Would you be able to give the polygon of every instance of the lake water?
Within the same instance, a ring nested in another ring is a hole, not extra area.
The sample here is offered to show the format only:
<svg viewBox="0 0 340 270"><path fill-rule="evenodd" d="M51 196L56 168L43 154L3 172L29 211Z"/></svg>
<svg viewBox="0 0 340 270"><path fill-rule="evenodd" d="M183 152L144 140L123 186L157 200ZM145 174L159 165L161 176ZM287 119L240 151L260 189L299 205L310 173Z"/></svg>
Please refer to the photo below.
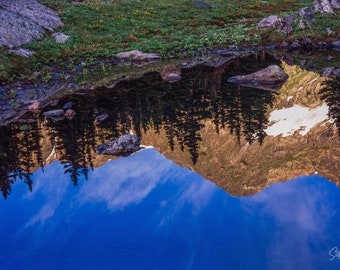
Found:
<svg viewBox="0 0 340 270"><path fill-rule="evenodd" d="M15 122L0 128L0 205L0 269L233 269L340 269L340 190L334 182L339 182L339 141L338 80L333 80L320 98L312 86L318 77L302 70L289 76L298 76L305 85L312 85L306 91L306 99L301 99L303 87L289 83L294 91L283 98L272 92L229 84L226 78L239 73L245 74L277 62L274 58L255 56L215 68L204 66L182 71L183 80L172 84L162 82L158 73L150 73L139 79L118 83L115 88L103 87L87 94L68 94L51 103L44 111L71 107L77 114L71 119L49 119L42 114L28 113ZM289 136L270 136L265 133L270 124L268 113L281 106L293 107L290 100L313 107L325 100L330 109L330 119L326 119L304 136L298 133L307 130L304 124ZM131 131L143 138L143 144L152 145L128 157L117 158L97 155L95 146Z"/></svg>
<svg viewBox="0 0 340 270"><path fill-rule="evenodd" d="M340 189L326 179L318 176L301 177L284 183L275 184L253 196L236 198L232 196L197 174L170 161L152 147L129 157L111 161L89 172L88 179L75 188L63 172L63 165L56 161L45 167L45 172L38 170L33 175L33 192L28 191L21 182L15 183L13 192L7 201L1 202L0 211L1 220L0 253L1 269L340 269L340 260L335 246L340 248L339 219Z"/></svg>

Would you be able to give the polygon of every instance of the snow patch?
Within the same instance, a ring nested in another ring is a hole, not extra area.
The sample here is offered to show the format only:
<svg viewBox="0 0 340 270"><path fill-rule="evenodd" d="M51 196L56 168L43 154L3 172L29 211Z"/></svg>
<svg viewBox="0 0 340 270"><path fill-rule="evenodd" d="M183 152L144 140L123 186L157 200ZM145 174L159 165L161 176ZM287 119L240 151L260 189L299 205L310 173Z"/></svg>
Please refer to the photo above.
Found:
<svg viewBox="0 0 340 270"><path fill-rule="evenodd" d="M315 125L328 119L328 107L325 103L320 106L313 109L307 107L303 107L299 105L294 105L293 107L276 110L270 113L269 122L271 123L267 129L265 129L266 134L270 136L276 136L281 135L284 137L288 136L293 135L295 131L299 131L299 134L303 136L307 134Z"/></svg>

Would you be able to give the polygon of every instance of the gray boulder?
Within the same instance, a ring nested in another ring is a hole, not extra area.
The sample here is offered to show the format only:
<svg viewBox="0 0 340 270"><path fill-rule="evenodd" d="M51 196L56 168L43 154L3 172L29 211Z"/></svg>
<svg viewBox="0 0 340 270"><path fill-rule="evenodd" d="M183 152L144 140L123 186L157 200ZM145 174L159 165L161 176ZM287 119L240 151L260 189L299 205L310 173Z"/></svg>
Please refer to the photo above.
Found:
<svg viewBox="0 0 340 270"><path fill-rule="evenodd" d="M321 76L326 77L330 77L334 76L339 78L340 76L340 68L330 67L326 67L322 70L321 75Z"/></svg>
<svg viewBox="0 0 340 270"><path fill-rule="evenodd" d="M338 50L340 50L340 40L338 40L334 41L331 45L331 48Z"/></svg>
<svg viewBox="0 0 340 270"><path fill-rule="evenodd" d="M291 15L286 16L283 20L283 24L280 29L279 27L278 29L279 31L285 33L283 34L289 35L293 33L293 23L296 18L297 18L297 14L294 13Z"/></svg>
<svg viewBox="0 0 340 270"><path fill-rule="evenodd" d="M7 51L10 54L14 54L19 56L26 57L26 58L30 57L35 54L35 52L31 50L20 48L18 49L11 49Z"/></svg>
<svg viewBox="0 0 340 270"><path fill-rule="evenodd" d="M326 77L332 76L331 75L333 72L335 68L333 67L327 67L323 68L323 69L321 73L321 76Z"/></svg>
<svg viewBox="0 0 340 270"><path fill-rule="evenodd" d="M202 8L211 9L212 7L210 4L202 1L196 0L193 1L193 2L195 6Z"/></svg>
<svg viewBox="0 0 340 270"><path fill-rule="evenodd" d="M275 15L271 15L263 19L258 23L257 27L260 28L267 28L271 27L278 31L288 35L292 34L293 30L293 25L296 20L300 20L299 21L298 27L302 29L306 27L305 24L310 25L315 21L314 16L315 12L314 9L307 7L303 8L302 8L298 11L284 17L282 17Z"/></svg>
<svg viewBox="0 0 340 270"><path fill-rule="evenodd" d="M276 28L280 26L283 22L283 18L279 16L275 15L271 15L263 19L258 23L257 27L260 28L266 28L271 27Z"/></svg>
<svg viewBox="0 0 340 270"><path fill-rule="evenodd" d="M57 43L64 43L70 38L69 35L65 35L64 33L58 32L56 34L55 32L52 36Z"/></svg>
<svg viewBox="0 0 340 270"><path fill-rule="evenodd" d="M258 23L257 27L260 28L267 28L271 27L277 30L278 32L282 32L286 34L287 35L291 34L293 31L293 22L296 16L295 17L295 13L293 17L293 15L286 16L285 18L280 17L276 15L271 15L263 19Z"/></svg>
<svg viewBox="0 0 340 270"><path fill-rule="evenodd" d="M288 79L288 75L277 65L272 65L260 70L250 74L246 75L241 75L232 77L228 79L228 82L239 84L239 85L266 90L274 91L278 91L286 80Z"/></svg>
<svg viewBox="0 0 340 270"><path fill-rule="evenodd" d="M106 155L123 156L127 156L143 148L140 146L141 140L141 138L133 135L134 134L125 134L117 139L107 142L96 147L96 151L100 154Z"/></svg>
<svg viewBox="0 0 340 270"><path fill-rule="evenodd" d="M301 42L297 39L296 39L294 40L293 40L289 47L291 50L297 50L301 48L302 46Z"/></svg>
<svg viewBox="0 0 340 270"><path fill-rule="evenodd" d="M338 69L334 69L332 73L332 75L333 75L338 78L340 78L340 68L336 68Z"/></svg>
<svg viewBox="0 0 340 270"><path fill-rule="evenodd" d="M331 0L331 5L332 5L334 9L340 9L340 0Z"/></svg>
<svg viewBox="0 0 340 270"><path fill-rule="evenodd" d="M122 52L116 54L115 57L120 61L127 62L145 62L158 60L160 59L160 55L159 54L151 53L144 53L138 50L134 50L130 51Z"/></svg>
<svg viewBox="0 0 340 270"><path fill-rule="evenodd" d="M52 31L59 27L63 26L61 21L56 12L39 3L35 0L23 0L19 1L11 0L0 0L0 47L6 46L12 48L38 40L43 39L45 30Z"/></svg>
<svg viewBox="0 0 340 270"><path fill-rule="evenodd" d="M315 14L315 12L312 8L308 7L304 7L306 8L302 8L298 11L298 15L301 17L306 18L313 18Z"/></svg>
<svg viewBox="0 0 340 270"><path fill-rule="evenodd" d="M313 2L313 6L315 11L318 11L322 13L334 13L334 9L339 9L340 7L340 0L314 0Z"/></svg>

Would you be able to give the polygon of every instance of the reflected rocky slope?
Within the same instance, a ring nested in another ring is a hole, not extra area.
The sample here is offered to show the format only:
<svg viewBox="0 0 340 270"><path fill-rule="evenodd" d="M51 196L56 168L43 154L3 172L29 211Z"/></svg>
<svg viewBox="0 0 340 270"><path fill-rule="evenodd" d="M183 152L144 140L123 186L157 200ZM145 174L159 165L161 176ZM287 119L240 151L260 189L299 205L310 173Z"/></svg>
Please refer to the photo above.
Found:
<svg viewBox="0 0 340 270"><path fill-rule="evenodd" d="M302 70L296 66L282 65L289 78L278 94L268 91L239 86L226 82L231 76L250 73L275 62L273 58L263 55L254 55L246 59L239 59L228 62L216 68L200 66L182 72L182 80L172 83L164 83L158 73L151 73L137 80L118 83L114 88L99 88L86 95L76 94L62 97L54 106L45 109L52 110L71 107L76 114L58 121L42 115L31 113L24 116L20 121L1 127L0 148L0 189L5 198L11 193L11 186L17 177L21 178L31 190L31 173L54 159L60 160L64 165L64 172L69 175L72 182L77 185L81 174L87 178L88 170L101 165L112 157L96 155L95 146L132 131L143 139L143 144L155 146L159 151L177 163L190 168L235 195L247 195L255 193L272 183L289 179L301 175L311 174L316 171L334 181L339 181L340 169L340 155L339 132L336 128L339 124L339 79L326 79L313 72ZM276 123L270 123L270 112L298 105L311 108L319 108L325 101L328 105L330 116L336 124L326 119L313 125L306 135L299 134L308 127L298 127L290 136L274 135L267 136L266 129Z"/></svg>

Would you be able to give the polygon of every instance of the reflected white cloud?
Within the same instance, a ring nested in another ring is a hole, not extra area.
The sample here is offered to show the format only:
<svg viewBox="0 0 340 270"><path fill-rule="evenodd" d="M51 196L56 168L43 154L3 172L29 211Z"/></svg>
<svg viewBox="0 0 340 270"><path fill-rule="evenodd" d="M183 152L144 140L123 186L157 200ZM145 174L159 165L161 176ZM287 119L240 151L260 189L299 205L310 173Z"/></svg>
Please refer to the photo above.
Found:
<svg viewBox="0 0 340 270"><path fill-rule="evenodd" d="M168 172L173 165L173 163L160 154L154 149L146 149L132 156L111 161L99 168L96 168L91 176L91 181L87 182L86 185L83 185L77 197L81 203L89 202L93 203L98 202L105 202L108 208L112 210L122 209L131 204L135 204L140 202L149 195L152 190L161 182L164 180L163 176Z"/></svg>
<svg viewBox="0 0 340 270"><path fill-rule="evenodd" d="M271 216L279 223L290 223L302 229L310 231L311 233L323 231L328 220L332 218L333 214L332 207L328 206L328 201L323 199L328 197L327 191L317 188L303 189L299 190L299 196L295 198L296 192L296 185L289 185L289 183L278 183L256 195L245 200L244 201L247 211L252 207L256 207L257 204L262 204L262 212ZM298 180L290 180L294 182Z"/></svg>
<svg viewBox="0 0 340 270"><path fill-rule="evenodd" d="M203 179L202 177L186 168L181 167L169 160L153 148L148 148L131 156L110 161L103 165L89 172L89 180L77 187L78 191L75 196L75 203L81 205L87 203L97 203L104 202L111 211L124 209L127 206L140 203L154 190L166 182L170 182L178 188L171 194L163 194L164 196L159 202L159 209L167 209L161 213L162 216L160 224L164 224L171 219L186 205L191 205L193 214L198 212L207 205L210 199L218 188L212 183ZM36 212L27 222L25 227L37 224L44 224L48 219L53 217L57 209L65 198L67 191L72 185L68 175L63 173L63 165L56 161L48 165L46 172L39 171L34 176L34 184L32 193L28 191L24 196L24 200L31 200L37 196L42 196L42 201L37 208Z"/></svg>
<svg viewBox="0 0 340 270"><path fill-rule="evenodd" d="M44 223L47 219L53 216L56 209L58 205L58 203L53 203L55 204L49 204L42 206L42 207L37 214L32 217L28 222L25 227L27 227L31 225L33 225L40 222L40 223Z"/></svg>
<svg viewBox="0 0 340 270"><path fill-rule="evenodd" d="M302 181L303 177L299 179L292 180L296 183L281 183L273 185L255 196L248 198L242 202L243 207L249 214L253 215L260 210L260 216L268 218L273 225L270 237L271 241L267 248L268 265L269 269L274 269L278 268L285 269L293 269L300 265L304 269L312 268L315 252L312 247L318 243L326 242L328 233L328 225L334 216L334 207L327 198L330 196L327 191L315 184L308 188L299 188L299 180ZM294 258L283 262L279 259L285 254L299 254Z"/></svg>
<svg viewBox="0 0 340 270"><path fill-rule="evenodd" d="M33 183L33 192L28 191L24 196L24 200L32 200L38 194L43 194L44 198L42 203L37 210L37 213L30 218L25 227L39 223L44 223L48 218L53 217L56 210L64 198L67 191L68 185L64 183L69 182L66 175L63 173L62 164L55 161L49 165L49 169L45 172L41 171L37 171L34 176ZM55 181L52 185L50 181Z"/></svg>
<svg viewBox="0 0 340 270"><path fill-rule="evenodd" d="M212 183L208 181L203 179L202 177L191 172L191 178L188 177L186 182L181 182L175 194L174 192L170 198L169 196L167 201L161 201L161 207L156 215L156 219L159 223L160 226L164 226L173 221L174 218L186 207L190 207L190 214L194 216L198 215L208 204L211 199L219 188Z"/></svg>
<svg viewBox="0 0 340 270"><path fill-rule="evenodd" d="M339 245L338 227L340 216L335 212L340 202L340 191L336 186L318 176L275 184L255 196L236 198L229 195L199 175L170 161L154 149L148 149L130 157L114 160L90 172L88 181L79 181L79 187L73 187L68 175L64 175L62 164L55 162L48 166L44 175L34 174L34 192L26 194L24 198L16 194L19 203L0 209L0 216L7 216L11 221L0 222L1 232L8 232L7 243L0 243L0 249L14 264L19 256L25 260L33 258L38 265L42 256L46 261L56 263L72 256L73 261L82 262L86 269L88 260L94 262L109 260L113 262L130 260L154 263L155 257L160 260L160 266L170 253L174 255L166 263L173 262L178 266L171 269L223 269L227 265L229 269L320 269L329 262L328 253L333 246ZM71 269L81 269L77 265Z"/></svg>

